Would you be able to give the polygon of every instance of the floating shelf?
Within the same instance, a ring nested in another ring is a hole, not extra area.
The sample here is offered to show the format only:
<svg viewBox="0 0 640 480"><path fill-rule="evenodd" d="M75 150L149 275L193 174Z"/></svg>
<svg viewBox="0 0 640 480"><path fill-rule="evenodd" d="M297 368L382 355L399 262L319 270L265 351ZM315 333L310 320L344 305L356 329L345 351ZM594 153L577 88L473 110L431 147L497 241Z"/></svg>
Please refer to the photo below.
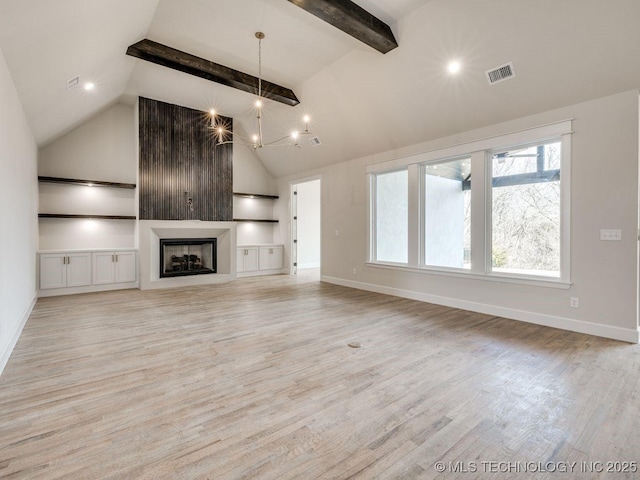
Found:
<svg viewBox="0 0 640 480"><path fill-rule="evenodd" d="M110 215L96 215L74 214L55 214L42 213L38 214L38 218L56 218L79 219L99 219L122 220L135 220L136 216Z"/></svg>
<svg viewBox="0 0 640 480"><path fill-rule="evenodd" d="M235 196L247 198L268 199L274 200L279 198L279 196L270 195L258 194L244 193L234 192L233 195Z"/></svg>
<svg viewBox="0 0 640 480"><path fill-rule="evenodd" d="M233 221L236 222L255 222L272 223L276 223L280 222L278 220L268 219L235 219L234 217Z"/></svg>
<svg viewBox="0 0 640 480"><path fill-rule="evenodd" d="M78 179L64 178L60 177L38 176L38 181L45 183L52 183L67 184L87 186L98 186L115 188L130 189L136 189L136 184L125 183L111 182L92 180Z"/></svg>

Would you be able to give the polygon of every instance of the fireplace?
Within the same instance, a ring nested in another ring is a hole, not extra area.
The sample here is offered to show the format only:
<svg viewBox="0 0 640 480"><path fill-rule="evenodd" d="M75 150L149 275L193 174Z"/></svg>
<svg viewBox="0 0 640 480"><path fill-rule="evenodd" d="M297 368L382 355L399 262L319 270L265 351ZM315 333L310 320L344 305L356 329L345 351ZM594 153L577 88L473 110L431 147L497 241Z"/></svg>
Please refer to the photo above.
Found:
<svg viewBox="0 0 640 480"><path fill-rule="evenodd" d="M216 273L217 261L216 255L217 251L216 244L216 238L188 238L184 239L160 239L160 277L179 277L192 275L211 274Z"/></svg>

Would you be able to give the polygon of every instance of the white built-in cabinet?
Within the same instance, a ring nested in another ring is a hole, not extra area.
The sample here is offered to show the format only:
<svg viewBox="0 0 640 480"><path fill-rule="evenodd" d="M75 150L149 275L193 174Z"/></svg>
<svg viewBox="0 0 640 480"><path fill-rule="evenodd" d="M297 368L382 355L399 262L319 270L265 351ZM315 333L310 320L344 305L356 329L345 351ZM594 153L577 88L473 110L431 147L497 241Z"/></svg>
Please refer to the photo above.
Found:
<svg viewBox="0 0 640 480"><path fill-rule="evenodd" d="M236 267L238 273L243 273L254 272L258 271L258 254L259 250L258 247L252 246L248 246L246 247L241 247L237 248L237 258Z"/></svg>
<svg viewBox="0 0 640 480"><path fill-rule="evenodd" d="M90 251L79 251L43 252L39 253L39 286L40 296L60 295L126 288L133 288L137 286L137 252L133 250L94 250Z"/></svg>
<svg viewBox="0 0 640 480"><path fill-rule="evenodd" d="M136 281L136 253L132 251L126 252L95 252L92 254L93 258L93 284L97 285L134 282Z"/></svg>
<svg viewBox="0 0 640 480"><path fill-rule="evenodd" d="M70 252L66 253L44 254L40 255L40 289L46 289L76 287L91 285L91 254L83 252L81 253Z"/></svg>
<svg viewBox="0 0 640 480"><path fill-rule="evenodd" d="M282 245L247 245L245 246L238 246L236 268L238 274L243 274L243 276L281 273L283 266L283 253L284 249Z"/></svg>
<svg viewBox="0 0 640 480"><path fill-rule="evenodd" d="M260 247L259 252L259 271L272 270L279 270L283 268L283 246L266 246L264 247Z"/></svg>

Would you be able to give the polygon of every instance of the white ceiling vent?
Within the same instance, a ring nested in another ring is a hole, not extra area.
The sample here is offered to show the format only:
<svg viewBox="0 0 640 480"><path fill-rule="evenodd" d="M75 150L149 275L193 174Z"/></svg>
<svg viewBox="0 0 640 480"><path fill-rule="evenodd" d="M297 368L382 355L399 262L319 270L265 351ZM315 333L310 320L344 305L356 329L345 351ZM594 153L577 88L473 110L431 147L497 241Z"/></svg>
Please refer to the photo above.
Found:
<svg viewBox="0 0 640 480"><path fill-rule="evenodd" d="M486 72L489 84L492 85L514 77L515 75L513 65L510 61L509 63L499 66Z"/></svg>
<svg viewBox="0 0 640 480"><path fill-rule="evenodd" d="M309 138L309 141L312 146L317 146L321 144L321 143L320 139L316 136Z"/></svg>

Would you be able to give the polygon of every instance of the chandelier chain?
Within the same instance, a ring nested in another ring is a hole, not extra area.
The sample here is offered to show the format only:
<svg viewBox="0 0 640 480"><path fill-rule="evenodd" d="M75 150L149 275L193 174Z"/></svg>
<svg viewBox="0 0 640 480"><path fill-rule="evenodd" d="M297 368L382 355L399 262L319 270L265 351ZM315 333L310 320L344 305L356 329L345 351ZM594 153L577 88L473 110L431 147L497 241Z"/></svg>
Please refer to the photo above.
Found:
<svg viewBox="0 0 640 480"><path fill-rule="evenodd" d="M261 90L262 82L262 57L261 48L262 38L259 37L259 47L258 56L259 61L258 82L258 97L261 98L261 94L262 88Z"/></svg>

